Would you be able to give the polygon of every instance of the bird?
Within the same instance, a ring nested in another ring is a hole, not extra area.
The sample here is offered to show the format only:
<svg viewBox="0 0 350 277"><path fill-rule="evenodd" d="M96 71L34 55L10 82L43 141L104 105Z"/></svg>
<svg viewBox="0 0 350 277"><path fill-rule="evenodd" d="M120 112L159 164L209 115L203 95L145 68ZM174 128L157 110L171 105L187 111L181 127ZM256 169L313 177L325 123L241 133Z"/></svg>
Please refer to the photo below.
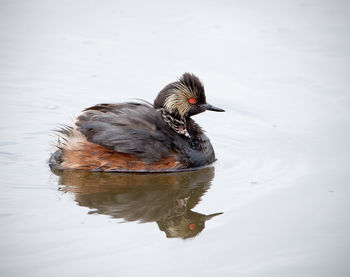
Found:
<svg viewBox="0 0 350 277"><path fill-rule="evenodd" d="M168 84L160 91L152 104L143 100L109 104L100 104L84 109L71 126L63 125L55 131L59 133L55 144L56 150L49 159L51 169L63 169L93 171L132 172L163 172L184 171L198 169L211 165L216 159L212 144L200 126L191 117L195 115L207 111L224 112L224 110L207 103L203 82L193 73L185 73L176 81Z"/></svg>

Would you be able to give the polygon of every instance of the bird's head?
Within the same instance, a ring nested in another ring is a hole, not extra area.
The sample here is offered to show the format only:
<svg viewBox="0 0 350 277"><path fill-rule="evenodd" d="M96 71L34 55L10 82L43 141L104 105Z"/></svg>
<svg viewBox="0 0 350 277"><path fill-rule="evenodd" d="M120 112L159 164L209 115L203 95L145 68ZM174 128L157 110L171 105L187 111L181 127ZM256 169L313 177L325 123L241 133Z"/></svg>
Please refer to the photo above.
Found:
<svg viewBox="0 0 350 277"><path fill-rule="evenodd" d="M215 111L219 112L223 112L224 110L213 106L207 103L203 84L201 82L198 77L192 74L188 73L184 73L177 82L169 83L164 89L160 91L157 97L154 102L154 107L157 109L165 109L168 113L172 114L181 119L197 114L201 113L207 110Z"/></svg>

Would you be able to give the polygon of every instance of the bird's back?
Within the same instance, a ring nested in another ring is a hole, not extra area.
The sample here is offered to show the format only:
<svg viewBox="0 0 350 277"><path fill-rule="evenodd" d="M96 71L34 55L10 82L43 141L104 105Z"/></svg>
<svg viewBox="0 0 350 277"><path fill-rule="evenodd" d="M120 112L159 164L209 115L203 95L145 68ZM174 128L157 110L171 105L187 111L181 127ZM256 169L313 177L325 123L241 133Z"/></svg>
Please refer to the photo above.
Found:
<svg viewBox="0 0 350 277"><path fill-rule="evenodd" d="M190 138L183 136L173 131L163 119L160 112L147 102L131 102L118 104L101 104L85 109L81 115L77 118L73 127L67 127L60 130L61 138L58 144L59 150L53 154L50 160L51 165L60 168L65 168L89 170L120 171L171 171L204 166L212 163L215 159L214 152L209 140L204 134L200 128L191 118L187 123Z"/></svg>

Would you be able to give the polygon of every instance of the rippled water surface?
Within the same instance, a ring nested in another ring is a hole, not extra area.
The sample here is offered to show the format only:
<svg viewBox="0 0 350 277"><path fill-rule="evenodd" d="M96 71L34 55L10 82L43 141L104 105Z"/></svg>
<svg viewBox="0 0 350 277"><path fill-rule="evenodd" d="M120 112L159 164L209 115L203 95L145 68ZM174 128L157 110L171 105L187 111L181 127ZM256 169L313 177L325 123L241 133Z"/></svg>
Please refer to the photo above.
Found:
<svg viewBox="0 0 350 277"><path fill-rule="evenodd" d="M7 276L303 276L350 276L350 268L347 260L350 254L349 182L350 176L350 26L348 1L177 1L172 3L163 1L5 1L0 1L0 96L1 100L0 143L1 184L0 207L0 276ZM197 171L165 174L122 174L62 171L51 172L47 164L55 137L52 131L60 124L68 124L82 109L98 103L126 101L131 98L140 98L152 102L159 90L186 71L196 73L204 82L209 103L226 109L226 113L207 112L193 118L205 129L213 144L218 160L213 167Z"/></svg>

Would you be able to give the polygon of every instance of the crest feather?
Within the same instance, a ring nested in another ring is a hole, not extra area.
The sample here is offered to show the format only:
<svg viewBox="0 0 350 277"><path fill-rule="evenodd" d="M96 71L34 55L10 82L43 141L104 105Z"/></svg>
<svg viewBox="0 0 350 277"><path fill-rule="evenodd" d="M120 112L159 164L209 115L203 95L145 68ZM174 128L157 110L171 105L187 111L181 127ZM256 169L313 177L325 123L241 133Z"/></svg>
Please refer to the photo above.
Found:
<svg viewBox="0 0 350 277"><path fill-rule="evenodd" d="M201 97L200 96L202 92L204 95L204 89L203 85L199 79L199 78L194 75L189 73L185 73L178 81L172 84L172 88L170 90L171 94L166 98L164 107L170 112L174 112L177 111L183 117L188 113L191 107L189 103L189 99Z"/></svg>

